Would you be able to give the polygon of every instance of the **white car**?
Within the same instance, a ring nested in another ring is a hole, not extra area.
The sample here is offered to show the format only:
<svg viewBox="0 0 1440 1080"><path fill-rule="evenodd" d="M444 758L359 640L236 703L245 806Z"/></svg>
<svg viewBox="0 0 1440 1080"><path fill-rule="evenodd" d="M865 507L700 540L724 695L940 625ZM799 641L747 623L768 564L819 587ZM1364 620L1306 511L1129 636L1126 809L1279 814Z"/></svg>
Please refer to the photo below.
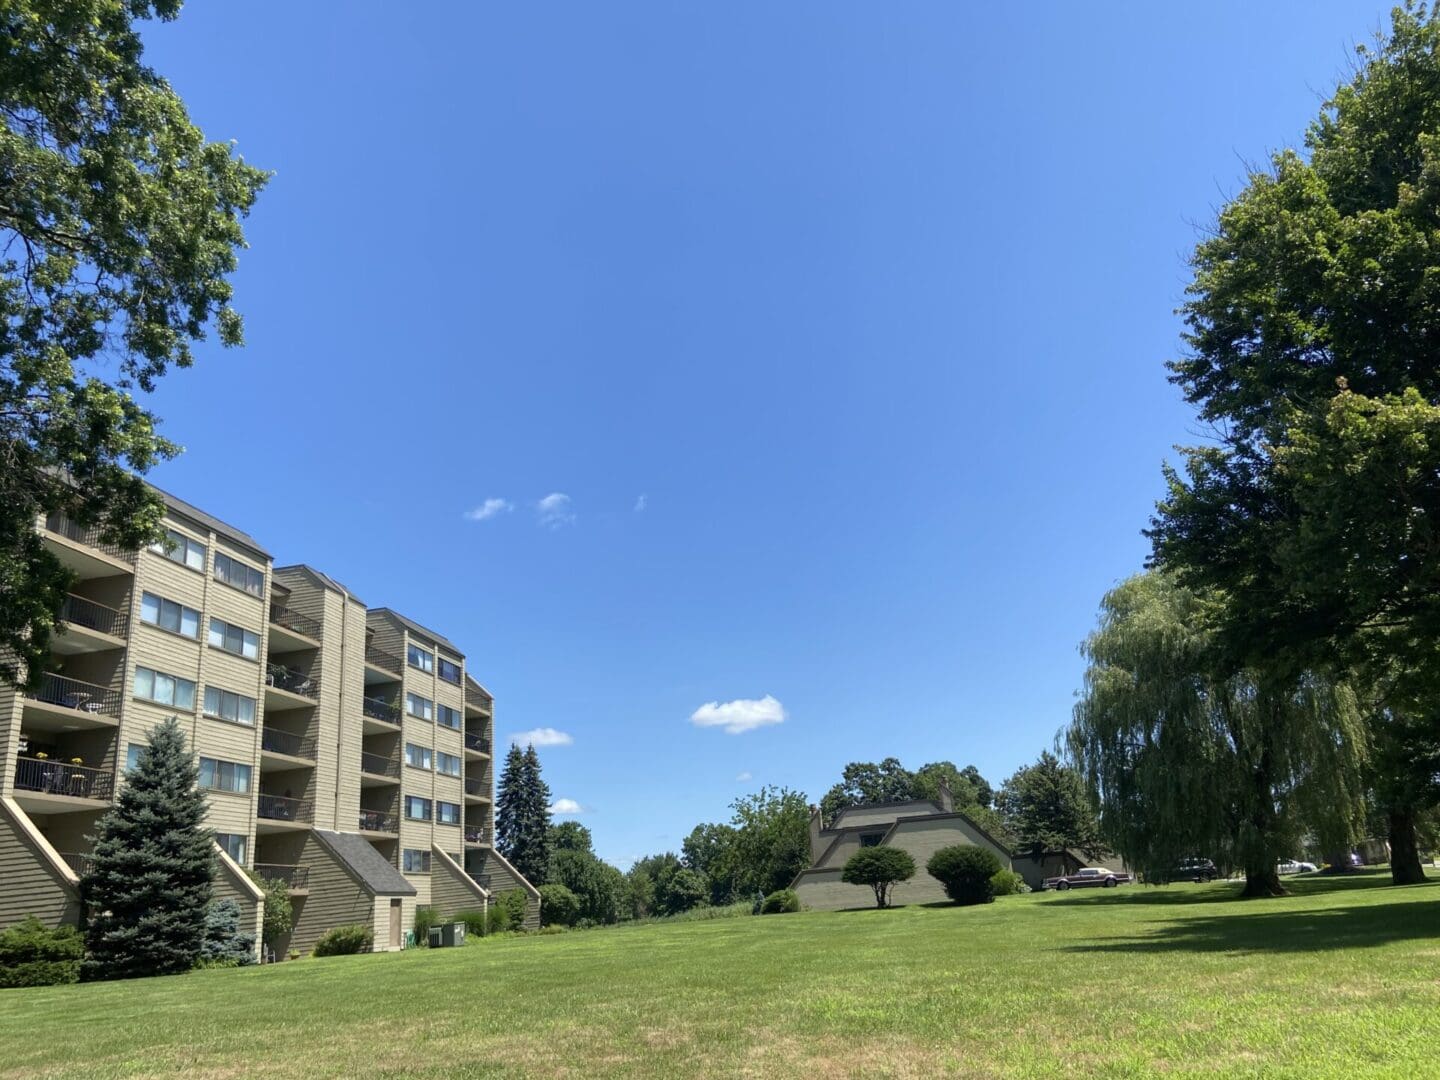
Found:
<svg viewBox="0 0 1440 1080"><path fill-rule="evenodd" d="M1316 865L1310 862L1289 859L1280 861L1277 865L1277 873L1282 874L1297 874L1317 871Z"/></svg>

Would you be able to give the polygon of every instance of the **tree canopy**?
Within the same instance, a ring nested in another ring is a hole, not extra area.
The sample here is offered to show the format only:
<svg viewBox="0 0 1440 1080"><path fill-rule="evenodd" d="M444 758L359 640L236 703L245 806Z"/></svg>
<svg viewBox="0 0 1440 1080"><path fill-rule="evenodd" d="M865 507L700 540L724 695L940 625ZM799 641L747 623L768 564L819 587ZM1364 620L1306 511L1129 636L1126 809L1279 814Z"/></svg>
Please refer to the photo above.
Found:
<svg viewBox="0 0 1440 1080"><path fill-rule="evenodd" d="M1045 751L1035 764L1023 767L1006 780L999 795L999 809L1005 820L1017 854L1041 855L1045 852L1075 848L1093 859L1101 857L1106 849L1100 838L1099 822L1082 777L1075 770L1062 764L1054 754Z"/></svg>
<svg viewBox="0 0 1440 1080"><path fill-rule="evenodd" d="M541 774L541 765L533 745L523 750L512 744L500 780L496 806L496 845L500 852L528 880L536 884L549 880L549 865L551 856L550 791Z"/></svg>

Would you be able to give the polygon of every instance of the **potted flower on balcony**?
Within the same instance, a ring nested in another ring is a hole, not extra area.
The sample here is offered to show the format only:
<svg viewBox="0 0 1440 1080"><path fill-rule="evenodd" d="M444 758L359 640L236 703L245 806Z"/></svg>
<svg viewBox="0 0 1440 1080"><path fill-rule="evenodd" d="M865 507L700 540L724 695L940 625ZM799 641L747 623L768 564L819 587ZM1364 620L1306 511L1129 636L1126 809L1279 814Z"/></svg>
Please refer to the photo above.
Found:
<svg viewBox="0 0 1440 1080"><path fill-rule="evenodd" d="M35 759L43 761L48 760L49 754L43 751L39 751L34 754Z"/></svg>
<svg viewBox="0 0 1440 1080"><path fill-rule="evenodd" d="M84 766L84 761L82 757L72 757L69 761L70 764L74 766Z"/></svg>

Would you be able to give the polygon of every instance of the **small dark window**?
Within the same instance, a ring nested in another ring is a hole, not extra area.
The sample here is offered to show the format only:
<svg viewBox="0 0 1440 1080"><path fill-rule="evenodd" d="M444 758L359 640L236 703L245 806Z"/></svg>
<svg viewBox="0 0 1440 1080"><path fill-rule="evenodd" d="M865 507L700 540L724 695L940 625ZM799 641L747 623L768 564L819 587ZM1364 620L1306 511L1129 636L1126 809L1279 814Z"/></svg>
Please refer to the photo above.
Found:
<svg viewBox="0 0 1440 1080"><path fill-rule="evenodd" d="M860 838L860 847L866 847L879 846L883 838L883 833L873 833L869 834L862 834Z"/></svg>

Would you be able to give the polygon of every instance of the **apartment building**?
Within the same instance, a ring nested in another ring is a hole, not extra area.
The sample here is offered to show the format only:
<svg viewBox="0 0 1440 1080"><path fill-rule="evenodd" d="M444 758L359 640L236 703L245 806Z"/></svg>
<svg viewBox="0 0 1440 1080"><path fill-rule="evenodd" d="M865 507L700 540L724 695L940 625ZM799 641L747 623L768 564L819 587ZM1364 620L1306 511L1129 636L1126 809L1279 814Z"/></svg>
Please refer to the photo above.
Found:
<svg viewBox="0 0 1440 1080"><path fill-rule="evenodd" d="M306 952L327 928L346 923L371 922L377 949L401 948L418 904L447 913L487 906L492 890L522 888L530 902L529 922L538 922L538 893L493 848L493 699L465 669L465 657L451 641L388 608L372 610L336 580L307 565L277 567L256 539L166 494L168 543L135 553L103 545L97 534L57 515L37 524L44 541L77 576L47 673L36 690L23 694L0 688L0 928L32 913L53 924L79 919L78 886L96 819L108 806L153 725L178 715L199 761L217 848L216 895L234 898L257 935L264 897L246 871L288 882L297 919L287 947Z"/></svg>

